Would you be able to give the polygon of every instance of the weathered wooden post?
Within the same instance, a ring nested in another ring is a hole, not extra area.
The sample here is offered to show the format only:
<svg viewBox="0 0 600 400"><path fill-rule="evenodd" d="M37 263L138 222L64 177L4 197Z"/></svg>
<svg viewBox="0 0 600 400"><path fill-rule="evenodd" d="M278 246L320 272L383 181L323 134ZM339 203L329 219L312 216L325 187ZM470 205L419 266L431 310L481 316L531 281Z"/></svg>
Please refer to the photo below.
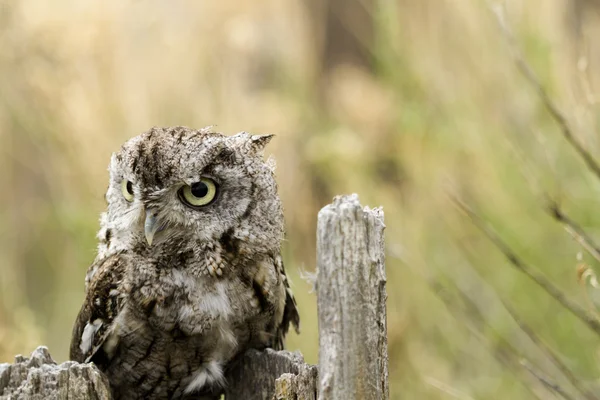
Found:
<svg viewBox="0 0 600 400"><path fill-rule="evenodd" d="M356 195L336 197L331 205L326 206L319 212L317 236L317 285L319 332L319 400L384 399L389 398L386 311L386 282L383 232L384 228L382 209L362 208Z"/></svg>
<svg viewBox="0 0 600 400"><path fill-rule="evenodd" d="M226 375L228 386L225 391L225 400L317 400L317 379L318 375L317 366L306 364L301 354L284 351L275 351L267 348L265 351L250 350L246 352L238 362Z"/></svg>
<svg viewBox="0 0 600 400"><path fill-rule="evenodd" d="M31 399L36 400L46 399L53 400L62 399L85 400L98 399L102 400L110 398L110 390L108 380L94 364L82 364L72 361L68 361L58 365L52 358L46 347L40 346L28 357L16 356L14 364L0 364L0 400L12 400Z"/></svg>

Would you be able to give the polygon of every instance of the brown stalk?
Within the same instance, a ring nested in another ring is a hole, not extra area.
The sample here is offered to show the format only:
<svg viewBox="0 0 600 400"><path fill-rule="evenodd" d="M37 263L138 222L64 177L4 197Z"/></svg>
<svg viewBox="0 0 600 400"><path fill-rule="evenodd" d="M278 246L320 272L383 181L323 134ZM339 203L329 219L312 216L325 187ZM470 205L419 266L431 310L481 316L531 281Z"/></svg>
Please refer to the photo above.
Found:
<svg viewBox="0 0 600 400"><path fill-rule="evenodd" d="M481 332L483 327L487 328L494 334L495 346L492 350L492 354L500 364L505 366L531 394L538 398L541 398L530 386L526 379L518 371L524 368L539 381L548 390L555 393L568 400L573 399L557 384L552 382L548 379L541 380L538 378L545 375L540 372L527 361L528 368L524 366L523 358L520 353L512 344L502 337L489 325L477 306L457 287L457 290L465 307L461 307L452 295L451 297L440 281L433 277L428 279L428 284L436 296L448 307L455 319L463 323L468 330L482 343L490 343Z"/></svg>
<svg viewBox="0 0 600 400"><path fill-rule="evenodd" d="M587 325L591 330L600 336L600 321L593 315L571 300L543 274L520 259L504 241L471 209L458 198L453 197L452 199L456 206L470 218L471 220L505 256L513 267L523 273L533 281L552 297L579 319Z"/></svg>
<svg viewBox="0 0 600 400"><path fill-rule="evenodd" d="M558 205L555 201L550 200L548 206L548 211L552 218L564 225L566 231L589 253L598 261L600 262L600 247L597 246L586 232L560 209Z"/></svg>
<svg viewBox="0 0 600 400"><path fill-rule="evenodd" d="M554 102L549 95L532 68L526 60L519 48L512 32L504 17L501 6L490 6L494 14L501 30L510 47L515 62L518 69L525 78L534 88L546 109L559 127L564 137L583 160L586 165L598 179L600 177L600 166L593 157L576 138L564 114Z"/></svg>
<svg viewBox="0 0 600 400"><path fill-rule="evenodd" d="M570 368L566 366L555 351L551 348L536 334L534 330L523 321L509 304L500 297L500 300L505 308L520 328L530 339L552 362L565 376L574 387L583 395L585 399L592 400L598 400L598 397L588 390L576 376L572 372Z"/></svg>

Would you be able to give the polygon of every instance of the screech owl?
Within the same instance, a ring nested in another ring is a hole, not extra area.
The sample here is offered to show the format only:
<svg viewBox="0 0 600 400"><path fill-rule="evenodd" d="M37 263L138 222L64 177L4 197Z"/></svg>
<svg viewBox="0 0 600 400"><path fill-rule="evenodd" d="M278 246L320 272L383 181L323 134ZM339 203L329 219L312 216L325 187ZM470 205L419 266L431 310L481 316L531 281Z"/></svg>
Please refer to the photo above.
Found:
<svg viewBox="0 0 600 400"><path fill-rule="evenodd" d="M224 384L224 372L234 357L249 348L283 348L283 341L291 322L298 331L299 317L282 262L280 247L284 232L282 207L278 196L273 160L263 161L262 152L272 136L254 136L244 132L231 136L224 136L209 129L193 130L183 127L153 129L128 141L112 156L109 169L110 181L106 195L107 209L102 215L97 257L86 275L86 298L74 325L70 354L71 359L80 362L94 362L108 377L115 398L175 398L219 392Z"/></svg>

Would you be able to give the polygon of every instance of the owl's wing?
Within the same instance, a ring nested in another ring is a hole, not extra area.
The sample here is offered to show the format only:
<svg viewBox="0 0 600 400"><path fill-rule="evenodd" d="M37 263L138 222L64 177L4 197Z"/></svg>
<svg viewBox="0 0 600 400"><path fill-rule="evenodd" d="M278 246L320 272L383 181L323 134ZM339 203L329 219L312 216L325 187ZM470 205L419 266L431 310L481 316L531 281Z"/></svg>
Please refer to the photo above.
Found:
<svg viewBox="0 0 600 400"><path fill-rule="evenodd" d="M120 252L111 256L97 261L90 269L94 274L89 283L85 300L76 320L73 330L70 352L70 359L80 362L89 362L92 358L105 343L114 328L116 318L123 306L124 293L122 291L122 283L125 272L125 260Z"/></svg>
<svg viewBox="0 0 600 400"><path fill-rule="evenodd" d="M277 331L277 350L282 350L284 347L284 339L289 329L290 323L294 326L295 331L299 334L300 328L300 317L297 308L297 304L289 283L281 257L278 257L277 264L279 273L282 281L285 287L286 295L283 317L282 321Z"/></svg>

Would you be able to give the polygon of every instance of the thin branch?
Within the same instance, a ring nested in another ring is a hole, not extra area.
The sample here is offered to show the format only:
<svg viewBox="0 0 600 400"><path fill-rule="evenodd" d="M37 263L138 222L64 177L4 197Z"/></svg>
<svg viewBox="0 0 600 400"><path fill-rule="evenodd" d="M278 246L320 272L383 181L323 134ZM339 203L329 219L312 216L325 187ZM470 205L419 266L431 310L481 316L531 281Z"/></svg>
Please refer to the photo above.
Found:
<svg viewBox="0 0 600 400"><path fill-rule="evenodd" d="M566 215L559 207L555 201L549 200L548 211L552 218L564 225L566 231L589 253L598 261L600 262L600 248L581 227Z"/></svg>
<svg viewBox="0 0 600 400"><path fill-rule="evenodd" d="M518 350L513 345L500 335L496 331L486 320L479 309L467 295L456 287L458 293L466 309L461 311L461 307L457 303L456 299L449 295L448 291L437 278L432 277L428 279L428 283L434 294L444 302L451 312L455 319L462 322L467 328L477 339L483 343L489 342L481 332L483 327L487 328L494 336L496 347L492 349L492 354L500 364L505 366L533 396L540 398L533 390L521 374L516 373L524 366L522 362L523 358ZM544 387L548 390L561 394L564 399L571 399L569 395L562 395L565 392L556 384L549 386L542 382ZM553 389L559 387L559 392Z"/></svg>
<svg viewBox="0 0 600 400"><path fill-rule="evenodd" d="M504 255L515 268L525 274L552 297L588 326L591 330L600 336L600 321L576 303L567 298L563 292L557 287L545 276L536 269L523 262L511 249L476 213L460 200L455 197L451 197L457 207L467 215L471 220Z"/></svg>
<svg viewBox="0 0 600 400"><path fill-rule="evenodd" d="M565 399L571 399L571 396L564 391L559 385L553 382L547 377L543 380L538 378L544 375L527 360L519 355L520 351L514 347L511 343L496 333L498 342L500 346L500 351L503 353L510 352L510 356L515 359L520 358L519 364L526 368L529 372L537 378L549 389L555 392ZM484 324L489 328L493 329L489 323L481 313L480 309L470 297L466 295L466 293L459 288L455 286L463 302L467 307L470 314L477 317Z"/></svg>
<svg viewBox="0 0 600 400"><path fill-rule="evenodd" d="M593 157L576 138L565 116L551 98L541 83L534 71L525 59L510 28L505 20L502 7L498 5L491 5L491 9L511 49L517 68L526 79L534 88L546 109L560 128L563 135L568 142L584 161L587 166L597 178L600 178L600 166Z"/></svg>
<svg viewBox="0 0 600 400"><path fill-rule="evenodd" d="M505 301L500 296L500 300L505 308L520 328L530 339L552 362L565 376L574 387L589 400L596 400L599 398L592 393L591 393L572 372L570 368L566 366L554 350L547 345L518 315L514 309Z"/></svg>
<svg viewBox="0 0 600 400"><path fill-rule="evenodd" d="M598 400L598 397L589 391L579 378L575 376L570 368L562 361L560 356L542 340L526 322L520 318L518 314L512 306L501 296L492 289L496 297L508 312L519 327L521 331L527 335L534 344L555 366L569 381L575 389L579 391L586 400ZM465 303L481 304L480 299L471 300L474 293L469 292L469 297L454 281L454 285L461 294ZM479 280L486 281L486 279L473 270Z"/></svg>
<svg viewBox="0 0 600 400"><path fill-rule="evenodd" d="M437 278L431 277L426 280L432 291L448 308L454 318L465 326L480 342L485 343L487 342L484 335L481 332L479 325L486 322L478 311L474 314L461 311L459 306L454 298L447 291ZM522 374L518 374L517 350L509 343L502 338L498 338L498 346L500 346L500 350L494 349L492 353L497 362L501 365L505 366L525 389L538 399L542 399L532 388L524 378ZM478 325L477 329L474 325Z"/></svg>
<svg viewBox="0 0 600 400"><path fill-rule="evenodd" d="M553 382L547 377L534 368L528 361L523 359L520 364L526 369L547 388L555 392L565 399L572 399L572 397L563 390L560 386Z"/></svg>
<svg viewBox="0 0 600 400"><path fill-rule="evenodd" d="M544 342L526 322L521 319L517 313L506 300L496 293L496 297L508 312L519 327L530 339L538 348L556 367L567 379L577 391L581 393L583 397L588 400L599 400L596 396L587 390L584 384L576 377L568 366L566 366L557 353ZM476 298L472 301L472 293L469 297L455 282L454 285L459 292L465 304L469 305L476 313L480 313L478 306L481 302ZM485 280L485 279L475 272L479 279Z"/></svg>

